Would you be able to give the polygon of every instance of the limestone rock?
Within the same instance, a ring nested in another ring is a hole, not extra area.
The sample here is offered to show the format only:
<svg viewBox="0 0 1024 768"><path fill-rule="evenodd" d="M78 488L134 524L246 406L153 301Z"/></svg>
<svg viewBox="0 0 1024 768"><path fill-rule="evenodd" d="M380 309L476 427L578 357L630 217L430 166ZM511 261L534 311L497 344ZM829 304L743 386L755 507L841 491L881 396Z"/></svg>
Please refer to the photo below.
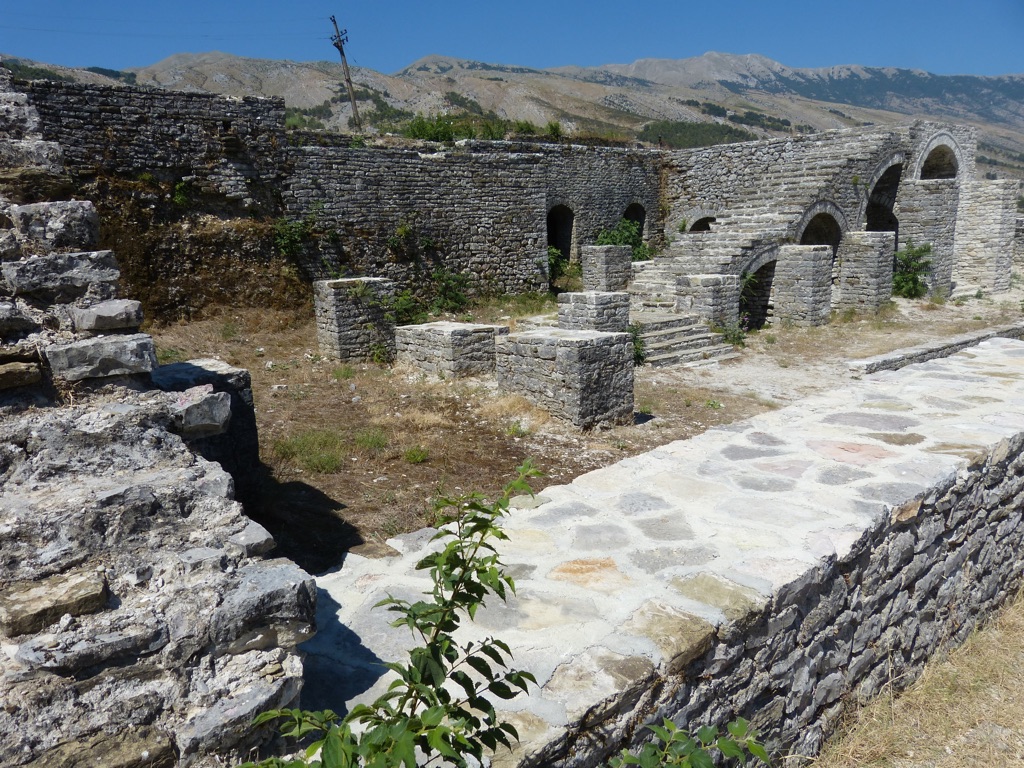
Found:
<svg viewBox="0 0 1024 768"><path fill-rule="evenodd" d="M105 768L172 768L177 762L172 743L167 735L152 727L142 727L137 729L121 731L113 734L99 734L89 738L64 743L27 764L25 768L90 768L101 765Z"/></svg>
<svg viewBox="0 0 1024 768"><path fill-rule="evenodd" d="M0 274L13 295L30 297L38 301L49 303L68 303L87 294L100 299L110 299L116 294L116 284L120 273L112 251L78 252L36 257L17 262L7 262L0 265Z"/></svg>
<svg viewBox="0 0 1024 768"><path fill-rule="evenodd" d="M31 363L12 362L0 364L0 390L11 389L24 386L29 386L39 383L42 378L38 365Z"/></svg>
<svg viewBox="0 0 1024 768"><path fill-rule="evenodd" d="M231 417L231 396L226 392L213 393L213 386L208 384L190 389L181 394L171 408L175 431L188 439L222 434L228 427Z"/></svg>
<svg viewBox="0 0 1024 768"><path fill-rule="evenodd" d="M7 586L0 594L0 631L11 637L37 632L52 624L65 614L78 616L102 610L106 604L108 594L105 579L92 571L62 574L34 582L16 582Z"/></svg>
<svg viewBox="0 0 1024 768"><path fill-rule="evenodd" d="M151 337L145 334L99 337L71 343L52 345L45 350L44 354L55 378L75 381L84 379L148 373L157 366L155 348Z"/></svg>
<svg viewBox="0 0 1024 768"><path fill-rule="evenodd" d="M133 300L115 299L99 303L87 308L71 307L70 316L77 331L98 332L131 329L137 329L143 321L143 315L141 303Z"/></svg>
<svg viewBox="0 0 1024 768"><path fill-rule="evenodd" d="M11 206L10 213L20 240L45 254L74 249L89 249L95 247L99 239L99 216L92 201L60 201Z"/></svg>
<svg viewBox="0 0 1024 768"><path fill-rule="evenodd" d="M0 230L0 261L13 261L22 258L22 251L20 243L12 230Z"/></svg>

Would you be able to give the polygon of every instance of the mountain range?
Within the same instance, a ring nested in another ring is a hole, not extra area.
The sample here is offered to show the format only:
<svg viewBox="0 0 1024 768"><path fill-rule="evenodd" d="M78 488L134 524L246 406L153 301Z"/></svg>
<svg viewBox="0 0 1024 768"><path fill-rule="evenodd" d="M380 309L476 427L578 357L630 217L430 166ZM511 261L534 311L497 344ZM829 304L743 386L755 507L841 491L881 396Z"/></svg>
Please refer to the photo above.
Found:
<svg viewBox="0 0 1024 768"><path fill-rule="evenodd" d="M466 109L508 120L529 121L539 126L557 121L565 131L632 138L651 121L687 121L736 125L756 136L771 136L794 130L807 132L874 124L888 124L923 117L967 123L979 127L979 172L996 177L1024 178L1024 73L999 76L937 75L918 70L847 65L813 69L794 69L759 55L712 53L688 59L642 59L629 64L541 69L429 55L390 75L359 67L351 69L361 111L371 119L385 115L438 114ZM296 62L246 58L214 52L201 54L177 54L152 65L119 72L97 68L74 69L22 61L26 65L46 68L70 79L93 82L133 81L139 85L240 96L276 96L284 98L293 113L328 129L348 131L350 111L339 62Z"/></svg>

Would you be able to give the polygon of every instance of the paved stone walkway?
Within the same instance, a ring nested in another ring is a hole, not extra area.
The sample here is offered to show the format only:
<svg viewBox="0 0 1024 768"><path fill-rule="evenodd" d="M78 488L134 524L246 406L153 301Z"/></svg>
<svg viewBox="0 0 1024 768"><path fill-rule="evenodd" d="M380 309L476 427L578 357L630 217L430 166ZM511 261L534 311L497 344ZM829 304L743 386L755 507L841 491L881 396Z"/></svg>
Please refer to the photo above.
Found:
<svg viewBox="0 0 1024 768"><path fill-rule="evenodd" d="M501 549L519 592L506 606L497 602L480 612L471 633L496 635L511 645L518 665L535 673L542 689L510 704L527 748L556 738L597 704L629 693L630 682L645 673L630 666L677 669L705 651L713 628L748 615L830 557L842 557L863 535L907 501L922 497L961 467L1024 428L1024 342L994 338L948 358L866 377L845 388L622 461L522 501L504 525L512 539ZM413 598L427 583L412 570L432 532L428 530L390 540L402 556L378 561L350 555L341 570L320 578L319 636L307 644L307 706L343 708L345 700L375 696L384 687L376 663L404 657L409 632L388 627L388 613L370 608L387 593Z"/></svg>

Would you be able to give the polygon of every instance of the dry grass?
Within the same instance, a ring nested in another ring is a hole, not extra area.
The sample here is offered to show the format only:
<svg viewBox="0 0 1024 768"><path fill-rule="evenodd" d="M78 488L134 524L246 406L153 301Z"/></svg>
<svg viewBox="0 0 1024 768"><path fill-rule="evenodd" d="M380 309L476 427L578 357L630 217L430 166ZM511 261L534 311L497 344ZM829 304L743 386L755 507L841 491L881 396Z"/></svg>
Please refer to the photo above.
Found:
<svg viewBox="0 0 1024 768"><path fill-rule="evenodd" d="M991 768L1024 764L1024 688L1021 671L1024 667L1024 600L1020 597L1006 610L952 653L927 665L921 678L900 696L884 695L854 714L842 736L826 745L814 768Z"/></svg>

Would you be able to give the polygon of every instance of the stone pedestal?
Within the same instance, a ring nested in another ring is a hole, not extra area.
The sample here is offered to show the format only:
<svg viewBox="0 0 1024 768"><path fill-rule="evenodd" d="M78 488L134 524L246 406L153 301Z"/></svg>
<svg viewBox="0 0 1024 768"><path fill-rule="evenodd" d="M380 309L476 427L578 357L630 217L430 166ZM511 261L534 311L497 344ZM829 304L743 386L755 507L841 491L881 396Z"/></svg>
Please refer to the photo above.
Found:
<svg viewBox="0 0 1024 768"><path fill-rule="evenodd" d="M780 247L773 284L774 292L774 315L776 319L799 326L816 326L828 324L831 311L831 287L833 248L828 245L788 245Z"/></svg>
<svg viewBox="0 0 1024 768"><path fill-rule="evenodd" d="M895 240L893 232L849 232L843 238L838 251L839 268L838 281L834 286L832 302L834 310L876 311L891 299L893 276L893 259Z"/></svg>
<svg viewBox="0 0 1024 768"><path fill-rule="evenodd" d="M314 282L314 294L318 344L323 355L340 360L362 360L371 359L382 362L393 359L395 350L394 322L390 315L390 308L395 295L395 285L391 280L380 278L349 278Z"/></svg>
<svg viewBox="0 0 1024 768"><path fill-rule="evenodd" d="M398 362L408 364L430 373L445 377L462 377L492 374L495 368L495 336L509 333L507 327L490 325L448 322L435 322L420 325L402 326L395 329L396 357Z"/></svg>
<svg viewBox="0 0 1024 768"><path fill-rule="evenodd" d="M608 332L624 332L628 329L630 297L627 292L611 292L587 291L579 293L563 293L558 296L558 326L563 329L582 330L594 330Z"/></svg>
<svg viewBox="0 0 1024 768"><path fill-rule="evenodd" d="M625 290L631 277L631 268L632 250L630 246L610 246L584 246L581 250L582 281L585 290L590 291L616 292Z"/></svg>
<svg viewBox="0 0 1024 768"><path fill-rule="evenodd" d="M584 429L605 425L627 424L633 420L633 346L629 334L579 330L545 329L501 336L496 341L496 376L500 389L525 396L554 415Z"/></svg>

